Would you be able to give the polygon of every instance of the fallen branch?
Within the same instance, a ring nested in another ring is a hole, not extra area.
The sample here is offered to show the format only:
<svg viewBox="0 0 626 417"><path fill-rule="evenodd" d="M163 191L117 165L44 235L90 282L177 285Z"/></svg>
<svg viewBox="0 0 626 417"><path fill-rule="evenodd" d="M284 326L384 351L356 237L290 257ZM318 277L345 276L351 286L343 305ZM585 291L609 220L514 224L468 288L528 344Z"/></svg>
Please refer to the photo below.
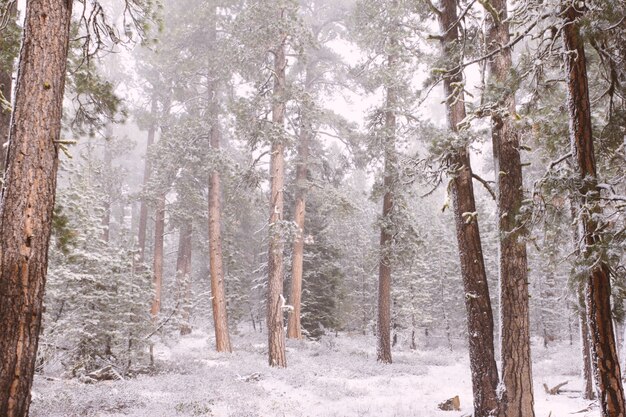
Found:
<svg viewBox="0 0 626 417"><path fill-rule="evenodd" d="M561 390L560 389L567 384L568 384L569 381L565 381L557 385L550 389L545 382L543 385L545 392L550 395L556 395L560 394Z"/></svg>

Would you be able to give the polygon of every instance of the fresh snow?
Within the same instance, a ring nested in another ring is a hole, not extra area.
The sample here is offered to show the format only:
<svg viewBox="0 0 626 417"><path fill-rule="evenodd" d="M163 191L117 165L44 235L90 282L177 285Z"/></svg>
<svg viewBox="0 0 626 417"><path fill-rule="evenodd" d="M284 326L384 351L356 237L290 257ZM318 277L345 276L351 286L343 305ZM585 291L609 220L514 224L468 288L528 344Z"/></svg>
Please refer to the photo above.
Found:
<svg viewBox="0 0 626 417"><path fill-rule="evenodd" d="M208 334L197 331L179 340L156 345L154 349L157 372L153 375L143 375L123 381L109 381L86 385L77 381L36 376L30 417L95 417L132 416L139 417L202 416L263 417L284 416L288 417L379 416L459 417L472 414L471 380L466 349L459 347L452 352L446 348L432 346L422 340L417 351L402 348L393 352L393 365L383 365L376 362L374 337L343 333L323 337L320 341L287 341L288 366L285 370L267 366L265 334L253 333L233 336L235 352L231 354L218 354L213 351L213 340ZM567 380L565 389L581 391L582 383L577 367L580 361L577 346L566 345L553 348L534 347L535 399L537 417L563 417L573 415L583 417L598 417L599 413L593 404L592 411L578 412L589 407L591 403L580 398L580 392L567 392L553 397L544 393L543 382L550 387ZM462 411L439 411L436 405L456 395L460 396Z"/></svg>

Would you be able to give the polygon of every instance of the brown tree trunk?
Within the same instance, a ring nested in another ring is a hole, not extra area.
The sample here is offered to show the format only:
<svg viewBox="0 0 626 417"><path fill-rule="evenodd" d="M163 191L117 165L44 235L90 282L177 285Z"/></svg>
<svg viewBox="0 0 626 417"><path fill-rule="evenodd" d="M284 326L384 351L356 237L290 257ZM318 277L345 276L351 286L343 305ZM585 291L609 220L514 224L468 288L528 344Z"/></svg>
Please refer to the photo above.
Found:
<svg viewBox="0 0 626 417"><path fill-rule="evenodd" d="M147 230L148 212L148 205L146 199L142 197L140 205L140 210L138 234L139 258L139 264L141 265L145 260L145 254ZM156 129L153 121L148 131L145 159L142 191L145 192L150 179L152 167L151 166L149 155L150 150L154 142ZM156 117L156 100L152 99L151 116Z"/></svg>
<svg viewBox="0 0 626 417"><path fill-rule="evenodd" d="M499 236L499 261L502 379L503 389L499 400L500 412L503 417L534 417L534 406L531 362L527 251L520 226L517 220L524 197L523 192L522 169L519 147L519 136L514 126L512 117L516 110L514 92L505 95L501 94L497 99L500 108L492 113L491 121L494 161L496 178ZM488 49L498 48L509 43L510 39L507 6L506 0L491 0L492 10L486 10L486 40ZM490 84L502 89L507 82L512 68L511 49L505 49L488 62Z"/></svg>
<svg viewBox="0 0 626 417"><path fill-rule="evenodd" d="M570 133L571 149L580 183L581 207L585 210L578 223L582 239L581 256L594 265L590 267L590 275L586 283L586 311L591 343L592 359L600 407L604 417L626 417L626 407L613 325L611 305L611 285L608 267L605 262L594 259L600 255L594 247L598 242L596 217L601 217L602 210L598 203L597 173L595 160L585 50L577 21L583 13L568 3L564 12L563 42L566 51L565 59L568 88L568 107L570 118Z"/></svg>
<svg viewBox="0 0 626 417"><path fill-rule="evenodd" d="M273 138L271 146L270 177L271 186L270 195L269 241L268 260L267 316L269 366L286 367L285 338L283 319L284 296L282 295L283 289L283 261L284 239L282 235L282 227L284 203L284 142L282 137L278 138ZM285 39L283 38L274 52L274 81L273 92L272 121L277 132L283 134L286 107L285 98L285 72L287 63L285 53ZM279 18L283 18L284 9L281 9Z"/></svg>
<svg viewBox="0 0 626 417"><path fill-rule="evenodd" d="M461 271L464 286L467 315L470 362L474 399L474 417L490 416L497 412L498 406L496 391L498 384L498 373L494 353L494 333L493 317L477 219L469 154L466 145L453 150L449 158L452 175L450 186L453 201L457 240L460 257ZM444 77L444 94L447 99L446 106L449 129L453 135L458 134L458 126L466 117L463 92L456 90L463 81L461 72ZM457 20L457 0L442 0L439 16L440 29L443 34L442 43L444 55L453 61L458 58L454 53L454 49L458 46L459 34L458 26L454 28Z"/></svg>
<svg viewBox="0 0 626 417"><path fill-rule="evenodd" d="M221 217L222 213L221 204L221 194L220 173L218 168L214 167L210 174L209 183L209 240L211 285L214 326L216 341L216 351L221 352L232 352L228 326L227 303L226 299L222 250ZM208 87L210 114L211 119L210 144L212 151L217 155L220 151L221 132L219 123L218 88L218 80L210 78ZM213 46L216 41L216 35L217 9L213 7L214 23L209 36L209 43Z"/></svg>
<svg viewBox="0 0 626 417"><path fill-rule="evenodd" d="M289 313L287 337L294 339L302 339L301 318L301 304L303 273L304 243L304 232L306 208L306 196L309 186L307 177L308 171L309 145L313 135L309 114L310 106L304 103L300 116L301 120L300 127L298 149L298 157L295 182L296 188L294 211L294 221L298 229L294 240L292 260L292 275L289 301L293 308ZM315 61L307 65L305 80L305 94L311 94L313 85Z"/></svg>
<svg viewBox="0 0 626 417"><path fill-rule="evenodd" d="M154 243L153 266L153 286L154 292L151 310L153 321L156 321L161 308L162 292L163 270L164 242L165 220L165 194L159 194L155 214L155 230Z"/></svg>
<svg viewBox="0 0 626 417"><path fill-rule="evenodd" d="M42 316L42 305L48 259L48 250L55 196L62 109L72 5L72 1L31 0L26 2L26 12L13 119L11 123L5 186L2 192L0 208L0 336L0 415L4 417L27 417L29 408L31 388Z"/></svg>
<svg viewBox="0 0 626 417"><path fill-rule="evenodd" d="M190 306L189 306L191 294L191 270L193 222L188 219L180 229L179 236L179 240L176 270L178 293L178 303L182 313L181 316L180 335L185 335L190 334L192 330L190 323Z"/></svg>
<svg viewBox="0 0 626 417"><path fill-rule="evenodd" d="M294 221L298 229L294 240L292 260L292 273L290 297L290 303L293 308L289 314L287 338L302 339L301 322L301 305L303 270L304 244L304 232L306 205L306 196L308 185L307 175L308 169L308 150L311 133L311 127L307 120L307 115L303 114L301 130L299 136L298 159L296 173L296 193L294 211Z"/></svg>
<svg viewBox="0 0 626 417"><path fill-rule="evenodd" d="M386 87L385 119L384 132L385 141L384 146L384 165L383 182L384 190L380 237L379 279L378 286L378 322L377 361L384 363L392 363L391 346L391 285L392 263L393 221L394 194L397 183L397 159L395 146L396 132L396 120L397 92L394 87ZM387 57L387 66L392 73L397 63L397 57L394 53ZM389 40L389 49L393 51L397 50L397 40L391 36Z"/></svg>

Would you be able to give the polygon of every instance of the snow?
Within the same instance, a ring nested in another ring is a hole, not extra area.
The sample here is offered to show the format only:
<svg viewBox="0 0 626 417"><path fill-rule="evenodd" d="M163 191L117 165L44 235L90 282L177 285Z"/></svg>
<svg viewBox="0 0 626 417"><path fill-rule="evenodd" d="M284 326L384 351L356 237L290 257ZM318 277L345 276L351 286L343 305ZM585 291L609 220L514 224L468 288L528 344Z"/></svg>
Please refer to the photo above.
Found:
<svg viewBox="0 0 626 417"><path fill-rule="evenodd" d="M232 354L220 354L213 351L214 340L206 333L196 331L190 335L169 344L159 344L154 347L157 370L154 375L143 375L123 381L109 381L86 385L74 380L35 378L31 417L194 416L285 416L289 417L380 416L460 417L471 414L471 383L467 351L461 347L453 351L421 341L421 348L415 351L402 348L393 352L394 364L383 365L376 362L374 337L341 333L325 337L320 341L288 341L288 366L285 370L267 366L265 334L248 332L244 335L233 335L236 351ZM567 392L553 397L543 391L543 382L550 387L567 380L571 381L563 388L580 391L582 382L577 368L580 356L576 346L563 345L547 349L534 346L535 400L537 417L561 417L587 409L590 403L580 398L580 392ZM461 398L461 411L440 411L436 405L456 395ZM582 417L596 417L600 414L595 407L592 411L575 414Z"/></svg>

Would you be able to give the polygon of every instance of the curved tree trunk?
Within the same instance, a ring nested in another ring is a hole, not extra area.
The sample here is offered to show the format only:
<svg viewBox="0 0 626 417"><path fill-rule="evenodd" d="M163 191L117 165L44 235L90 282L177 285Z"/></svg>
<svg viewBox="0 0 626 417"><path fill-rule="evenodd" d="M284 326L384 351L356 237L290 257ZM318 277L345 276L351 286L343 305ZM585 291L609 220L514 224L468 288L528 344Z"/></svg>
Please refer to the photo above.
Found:
<svg viewBox="0 0 626 417"><path fill-rule="evenodd" d="M179 240L176 269L177 284L178 290L178 303L182 312L181 317L180 334L185 335L190 334L192 330L190 322L190 306L189 306L191 294L191 270L193 223L188 219L180 229L179 236Z"/></svg>
<svg viewBox="0 0 626 417"><path fill-rule="evenodd" d="M284 143L282 138L274 138L271 145L270 176L271 189L270 194L270 204L268 266L267 310L268 348L270 366L286 367L285 338L283 319L284 296L282 295L283 289L283 259L284 241L280 224L283 220L284 198ZM280 44L274 52L274 77L272 115L272 121L277 131L281 132L284 128L286 107L285 100L285 71L287 63L285 53L285 41L283 38ZM284 9L281 9L279 18L283 18Z"/></svg>
<svg viewBox="0 0 626 417"><path fill-rule="evenodd" d="M393 220L392 215L394 203L394 197L397 180L397 159L395 146L396 138L396 121L397 93L395 87L386 87L386 94L384 135L385 139L384 148L384 177L383 182L384 190L380 237L379 279L378 286L378 322L377 361L384 363L392 363L391 346L391 290L393 227ZM387 66L392 72L399 58L394 53L387 57ZM393 51L397 50L397 40L392 37L389 41L389 49Z"/></svg>
<svg viewBox="0 0 626 417"><path fill-rule="evenodd" d="M461 272L464 286L468 328L470 362L474 399L474 417L490 416L497 413L498 403L496 392L498 384L498 374L495 358L493 317L477 219L469 154L466 146L454 150L450 156L449 161L453 174L450 185L454 209L458 247L460 256ZM447 99L446 106L448 126L452 134L457 134L459 125L466 117L463 92L455 90L463 81L461 72L444 77L444 94ZM457 20L457 0L442 0L439 16L440 29L444 35L442 41L443 52L453 63L456 57L453 52L459 39L458 27L454 27Z"/></svg>
<svg viewBox="0 0 626 417"><path fill-rule="evenodd" d="M518 133L513 125L512 115L516 112L514 92L497 98L502 111L497 110L492 113L491 121L494 163L496 176L499 237L499 264L500 300L502 380L503 388L500 393L500 412L503 417L534 417L534 404L531 362L527 251L517 219L524 198L523 191L522 169ZM487 10L486 27L486 40L488 49L498 48L509 43L510 39L506 0L491 0L492 10ZM494 57L488 64L491 84L499 88L506 84L512 68L511 49L505 49Z"/></svg>
<svg viewBox="0 0 626 417"><path fill-rule="evenodd" d="M13 117L11 126L5 187L2 192L0 210L0 336L0 415L4 417L27 417L29 408L31 388L42 316L42 305L48 259L48 250L55 196L62 109L72 5L72 1L29 0L26 4L26 13Z"/></svg>
<svg viewBox="0 0 626 417"><path fill-rule="evenodd" d="M594 261L600 255L594 247L598 242L596 217L601 217L602 210L598 203L597 177L592 130L592 126L584 42L581 36L577 20L582 13L569 4L564 11L565 21L563 31L566 71L568 86L568 107L570 118L570 143L580 183L581 206L585 209L579 221L579 228L583 242L580 255L594 265L590 267L590 275L586 283L585 296L587 319L591 341L592 360L599 403L604 417L626 417L626 408L614 332L611 305L611 285L608 267L603 261Z"/></svg>

